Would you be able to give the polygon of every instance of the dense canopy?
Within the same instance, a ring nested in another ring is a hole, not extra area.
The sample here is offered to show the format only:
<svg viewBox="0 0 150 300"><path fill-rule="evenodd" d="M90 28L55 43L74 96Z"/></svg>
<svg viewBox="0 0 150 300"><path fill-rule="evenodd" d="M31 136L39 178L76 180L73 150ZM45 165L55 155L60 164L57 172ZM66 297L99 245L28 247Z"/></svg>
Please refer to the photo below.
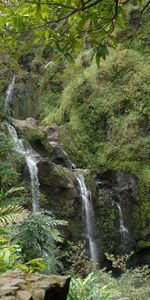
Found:
<svg viewBox="0 0 150 300"><path fill-rule="evenodd" d="M108 47L112 46L116 43L115 34L117 28L120 27L124 28L126 21L126 3L136 6L136 5L140 5L140 13L142 14L149 4L149 1L135 0L122 1L116 0L78 0L30 0L10 0L12 1L2 0L0 6L1 20L0 20L3 37L14 35L16 39L17 37L23 34L25 39L26 37L25 33L30 32L30 37L35 43L39 43L41 41L50 46L54 51L55 56L60 54L71 59L80 52L84 45L92 50L91 54L92 56L96 55L97 64L99 64L100 57L105 58L108 53Z"/></svg>

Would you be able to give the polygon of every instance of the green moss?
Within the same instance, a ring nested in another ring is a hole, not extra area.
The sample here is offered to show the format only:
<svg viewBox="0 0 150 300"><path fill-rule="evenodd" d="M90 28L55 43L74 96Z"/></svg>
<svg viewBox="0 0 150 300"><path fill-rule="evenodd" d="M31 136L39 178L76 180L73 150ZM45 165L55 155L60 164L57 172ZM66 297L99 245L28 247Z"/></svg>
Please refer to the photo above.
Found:
<svg viewBox="0 0 150 300"><path fill-rule="evenodd" d="M36 141L37 140L42 140L45 136L45 132L44 132L41 130L34 129L28 128L23 128L21 129L21 133L25 138L26 140L32 143Z"/></svg>

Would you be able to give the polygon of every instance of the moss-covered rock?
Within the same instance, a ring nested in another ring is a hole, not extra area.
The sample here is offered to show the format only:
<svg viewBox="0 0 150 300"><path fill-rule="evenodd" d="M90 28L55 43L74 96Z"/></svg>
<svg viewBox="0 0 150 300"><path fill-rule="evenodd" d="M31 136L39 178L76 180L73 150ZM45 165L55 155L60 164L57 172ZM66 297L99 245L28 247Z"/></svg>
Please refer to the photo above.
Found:
<svg viewBox="0 0 150 300"><path fill-rule="evenodd" d="M58 217L69 221L69 234L74 238L81 237L82 233L82 206L79 195L76 177L74 173L68 169L61 166L55 164L48 159L42 159L38 164L38 172L41 192L45 195L45 198L41 200L40 205L43 208L51 211Z"/></svg>

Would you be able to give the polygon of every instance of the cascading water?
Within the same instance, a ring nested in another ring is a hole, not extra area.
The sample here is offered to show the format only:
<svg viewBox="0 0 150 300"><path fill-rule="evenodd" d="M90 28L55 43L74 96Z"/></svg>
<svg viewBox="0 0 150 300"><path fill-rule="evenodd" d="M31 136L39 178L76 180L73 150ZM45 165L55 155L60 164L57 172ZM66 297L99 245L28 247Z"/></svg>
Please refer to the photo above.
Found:
<svg viewBox="0 0 150 300"><path fill-rule="evenodd" d="M80 189L80 193L82 201L83 209L85 214L86 230L86 235L88 239L89 243L89 247L91 259L93 262L97 262L98 260L98 254L96 242L94 238L94 233L95 229L94 222L94 212L91 199L91 194L88 190L85 184L85 182L83 174L76 172L76 177L79 184Z"/></svg>
<svg viewBox="0 0 150 300"><path fill-rule="evenodd" d="M31 182L32 194L32 208L34 213L38 211L39 210L39 206L38 202L39 198L39 189L38 172L37 163L40 157L38 154L28 147L26 149L25 147L22 140L18 138L17 133L14 127L11 125L7 123L7 126L8 130L13 142L15 151L24 156L29 170Z"/></svg>
<svg viewBox="0 0 150 300"><path fill-rule="evenodd" d="M68 160L69 166L68 166L70 170L74 170L76 167L74 163L70 160L68 155L64 149L62 149L63 154L65 155Z"/></svg>
<svg viewBox="0 0 150 300"><path fill-rule="evenodd" d="M39 208L38 200L39 198L39 189L38 172L37 163L39 159L39 155L30 148L28 147L25 148L25 147L22 140L18 138L17 133L14 127L8 123L6 123L8 130L13 142L15 151L24 156L29 170L31 182L32 194L32 206L33 212L37 212ZM12 99L16 76L14 74L14 76L11 83L10 83L6 92L5 105L5 109L9 111Z"/></svg>
<svg viewBox="0 0 150 300"><path fill-rule="evenodd" d="M10 107L12 100L14 87L16 78L16 77L14 74L12 81L9 85L6 92L5 105L5 110L10 109Z"/></svg>
<svg viewBox="0 0 150 300"><path fill-rule="evenodd" d="M119 215L119 225L120 223L119 229L121 237L122 243L125 243L129 234L128 229L125 227L124 222L123 215L121 207L117 201L116 204L118 209Z"/></svg>

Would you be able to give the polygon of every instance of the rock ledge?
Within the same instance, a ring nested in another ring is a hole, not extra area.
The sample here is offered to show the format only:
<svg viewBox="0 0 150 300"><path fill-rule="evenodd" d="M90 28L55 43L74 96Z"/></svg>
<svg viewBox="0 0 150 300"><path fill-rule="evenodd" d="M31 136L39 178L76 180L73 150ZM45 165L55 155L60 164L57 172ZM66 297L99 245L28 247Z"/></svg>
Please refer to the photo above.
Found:
<svg viewBox="0 0 150 300"><path fill-rule="evenodd" d="M35 274L24 273L20 271L11 271L0 275L0 299L7 300L66 300L69 288L70 278L71 277L50 275L50 276L35 273Z"/></svg>

